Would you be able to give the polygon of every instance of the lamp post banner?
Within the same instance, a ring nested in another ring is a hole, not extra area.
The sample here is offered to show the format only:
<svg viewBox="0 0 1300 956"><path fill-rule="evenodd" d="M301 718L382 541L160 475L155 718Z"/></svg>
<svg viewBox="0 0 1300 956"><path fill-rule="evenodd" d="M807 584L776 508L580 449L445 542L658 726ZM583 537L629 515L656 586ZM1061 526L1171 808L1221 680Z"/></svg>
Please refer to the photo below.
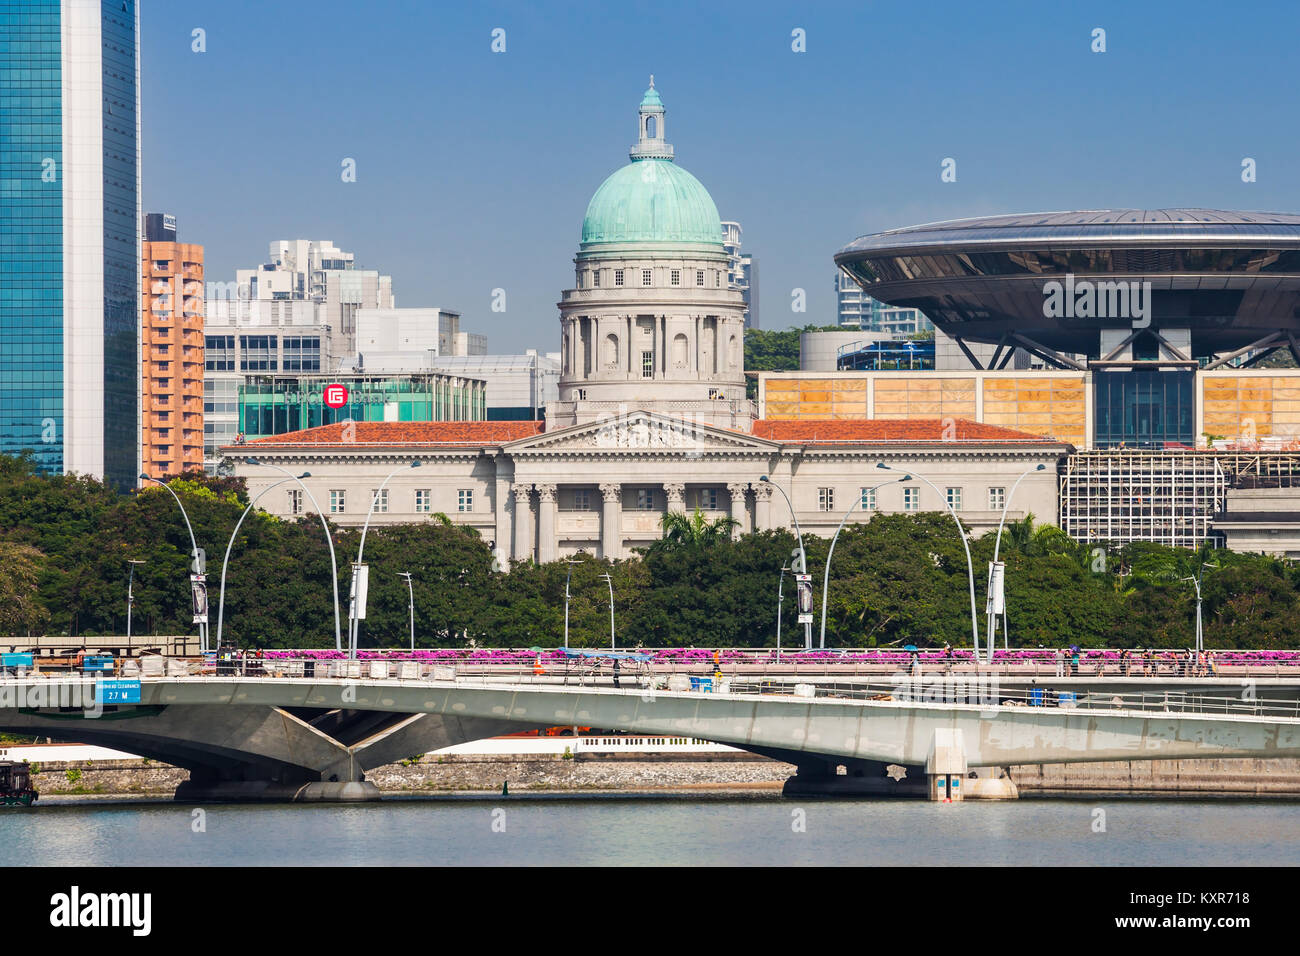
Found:
<svg viewBox="0 0 1300 956"><path fill-rule="evenodd" d="M986 613L993 614L1003 614L1005 609L1005 594L1004 590L1005 578L1005 562L990 562L990 571L989 588Z"/></svg>
<svg viewBox="0 0 1300 956"><path fill-rule="evenodd" d="M798 611L798 624L811 624L813 620L813 598L811 574L797 574L796 579Z"/></svg>
<svg viewBox="0 0 1300 956"><path fill-rule="evenodd" d="M202 574L191 574L193 623L200 624L208 624L208 598L206 584L206 576Z"/></svg>

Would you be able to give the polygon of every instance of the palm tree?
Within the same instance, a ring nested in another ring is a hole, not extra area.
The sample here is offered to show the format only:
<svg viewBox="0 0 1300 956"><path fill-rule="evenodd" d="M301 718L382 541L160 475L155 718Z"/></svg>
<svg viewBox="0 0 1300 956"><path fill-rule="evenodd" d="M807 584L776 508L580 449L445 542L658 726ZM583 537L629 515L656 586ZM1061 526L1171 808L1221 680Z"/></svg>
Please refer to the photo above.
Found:
<svg viewBox="0 0 1300 956"><path fill-rule="evenodd" d="M697 506L692 516L688 516L685 512L666 512L661 518L664 543L670 547L684 547L697 548L711 546L720 541L728 540L734 527L740 523L728 515L710 521Z"/></svg>

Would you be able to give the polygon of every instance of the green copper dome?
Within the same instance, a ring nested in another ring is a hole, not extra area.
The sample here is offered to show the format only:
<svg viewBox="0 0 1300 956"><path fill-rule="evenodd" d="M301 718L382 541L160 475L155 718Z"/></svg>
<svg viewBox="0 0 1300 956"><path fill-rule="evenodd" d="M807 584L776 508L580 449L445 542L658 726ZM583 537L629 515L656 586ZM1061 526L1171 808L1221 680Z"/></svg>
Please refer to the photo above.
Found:
<svg viewBox="0 0 1300 956"><path fill-rule="evenodd" d="M607 178L591 199L584 218L581 244L658 242L703 243L722 247L721 220L715 204L705 187L691 174L669 160L647 159L628 164Z"/></svg>

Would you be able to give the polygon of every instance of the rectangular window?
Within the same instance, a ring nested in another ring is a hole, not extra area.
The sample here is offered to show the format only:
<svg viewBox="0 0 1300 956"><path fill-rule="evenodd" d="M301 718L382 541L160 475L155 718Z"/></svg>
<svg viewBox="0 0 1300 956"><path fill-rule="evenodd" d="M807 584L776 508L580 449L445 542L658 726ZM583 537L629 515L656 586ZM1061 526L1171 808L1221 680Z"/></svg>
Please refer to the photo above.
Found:
<svg viewBox="0 0 1300 956"><path fill-rule="evenodd" d="M874 488L862 488L860 491L860 508L865 511L875 510L877 506L876 503L876 494Z"/></svg>
<svg viewBox="0 0 1300 956"><path fill-rule="evenodd" d="M459 489L457 493L458 495L458 511L464 513L473 511L473 493L472 489Z"/></svg>
<svg viewBox="0 0 1300 956"><path fill-rule="evenodd" d="M377 513L388 513L388 488L372 490L372 498L373 510Z"/></svg>
<svg viewBox="0 0 1300 956"><path fill-rule="evenodd" d="M414 509L416 513L431 513L431 489L415 489L415 498Z"/></svg>
<svg viewBox="0 0 1300 956"><path fill-rule="evenodd" d="M714 511L718 510L718 493L717 489L709 488L699 490L698 497L698 506L701 510Z"/></svg>
<svg viewBox="0 0 1300 956"><path fill-rule="evenodd" d="M346 512L346 491L341 489L330 489L330 512L333 514L341 514Z"/></svg>
<svg viewBox="0 0 1300 956"><path fill-rule="evenodd" d="M652 283L652 272L649 268L642 270L642 286L649 287Z"/></svg>
<svg viewBox="0 0 1300 956"><path fill-rule="evenodd" d="M818 507L820 511L830 512L834 507L834 489L829 487L822 487L818 489Z"/></svg>
<svg viewBox="0 0 1300 956"><path fill-rule="evenodd" d="M302 503L302 493L301 489L290 489L288 493L290 514L297 516L303 514Z"/></svg>
<svg viewBox="0 0 1300 956"><path fill-rule="evenodd" d="M698 270L696 273L696 285L699 287L703 287L705 283L705 274L703 270Z"/></svg>
<svg viewBox="0 0 1300 956"><path fill-rule="evenodd" d="M642 511L649 511L654 510L654 502L655 498L653 489L643 489L637 489L637 500L636 509Z"/></svg>
<svg viewBox="0 0 1300 956"><path fill-rule="evenodd" d="M652 378L654 373L654 356L652 351L642 351L642 372L643 378Z"/></svg>
<svg viewBox="0 0 1300 956"><path fill-rule="evenodd" d="M948 487L946 490L946 497L948 505L952 510L958 511L962 509L962 489L958 487Z"/></svg>
<svg viewBox="0 0 1300 956"><path fill-rule="evenodd" d="M916 511L919 507L919 488L915 487L904 487L903 492L903 506L905 511Z"/></svg>
<svg viewBox="0 0 1300 956"><path fill-rule="evenodd" d="M590 510L590 491L586 489L578 489L573 492L573 510L584 511Z"/></svg>
<svg viewBox="0 0 1300 956"><path fill-rule="evenodd" d="M1001 512L1006 504L1006 491L1005 487L990 487L988 493L989 510Z"/></svg>
<svg viewBox="0 0 1300 956"><path fill-rule="evenodd" d="M720 288L721 282L721 274L720 270L714 270L715 278L715 288Z"/></svg>
<svg viewBox="0 0 1300 956"><path fill-rule="evenodd" d="M681 271L677 269L673 269L670 273L670 284L673 286L681 286Z"/></svg>
<svg viewBox="0 0 1300 956"><path fill-rule="evenodd" d="M614 271L614 280L616 288L624 285L624 270L619 269Z"/></svg>
<svg viewBox="0 0 1300 956"><path fill-rule="evenodd" d="M593 288L599 288L601 284L601 273L599 269L595 269L592 274L593 278Z"/></svg>

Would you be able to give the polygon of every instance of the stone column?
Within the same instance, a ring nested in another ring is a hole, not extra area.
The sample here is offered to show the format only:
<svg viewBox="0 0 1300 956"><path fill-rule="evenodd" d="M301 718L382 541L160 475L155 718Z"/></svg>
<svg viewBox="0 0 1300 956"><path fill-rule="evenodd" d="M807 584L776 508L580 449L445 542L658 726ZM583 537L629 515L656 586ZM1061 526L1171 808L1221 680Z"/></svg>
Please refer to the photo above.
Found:
<svg viewBox="0 0 1300 956"><path fill-rule="evenodd" d="M531 486L526 484L516 484L513 490L515 499L513 522L514 543L513 552L513 559L517 561L532 560L533 556L530 537L532 519L531 508Z"/></svg>
<svg viewBox="0 0 1300 956"><path fill-rule="evenodd" d="M599 486L603 497L603 503L601 529L601 556L611 561L620 557L622 544L621 531L621 485L616 483L606 483Z"/></svg>
<svg viewBox="0 0 1300 956"><path fill-rule="evenodd" d="M508 502L510 494L510 480L507 474L509 460L503 455L497 455L495 459L495 468L494 495L495 543L498 553L503 556L508 556L510 552L510 520Z"/></svg>
<svg viewBox="0 0 1300 956"><path fill-rule="evenodd" d="M555 484L537 484L539 508L537 554L539 563L554 561L557 555L556 522L557 505Z"/></svg>
<svg viewBox="0 0 1300 956"><path fill-rule="evenodd" d="M773 494L773 490L769 483L760 483L754 486L755 502L755 531L758 532L771 529L771 505Z"/></svg>
<svg viewBox="0 0 1300 956"><path fill-rule="evenodd" d="M684 484L680 483L664 483L663 488L665 493L666 503L666 510L669 512L685 512L684 493Z"/></svg>
<svg viewBox="0 0 1300 956"><path fill-rule="evenodd" d="M738 523L733 529L733 537L737 537L751 530L748 523L746 500L746 493L748 485L744 483L728 483L727 487L731 501L730 514Z"/></svg>

